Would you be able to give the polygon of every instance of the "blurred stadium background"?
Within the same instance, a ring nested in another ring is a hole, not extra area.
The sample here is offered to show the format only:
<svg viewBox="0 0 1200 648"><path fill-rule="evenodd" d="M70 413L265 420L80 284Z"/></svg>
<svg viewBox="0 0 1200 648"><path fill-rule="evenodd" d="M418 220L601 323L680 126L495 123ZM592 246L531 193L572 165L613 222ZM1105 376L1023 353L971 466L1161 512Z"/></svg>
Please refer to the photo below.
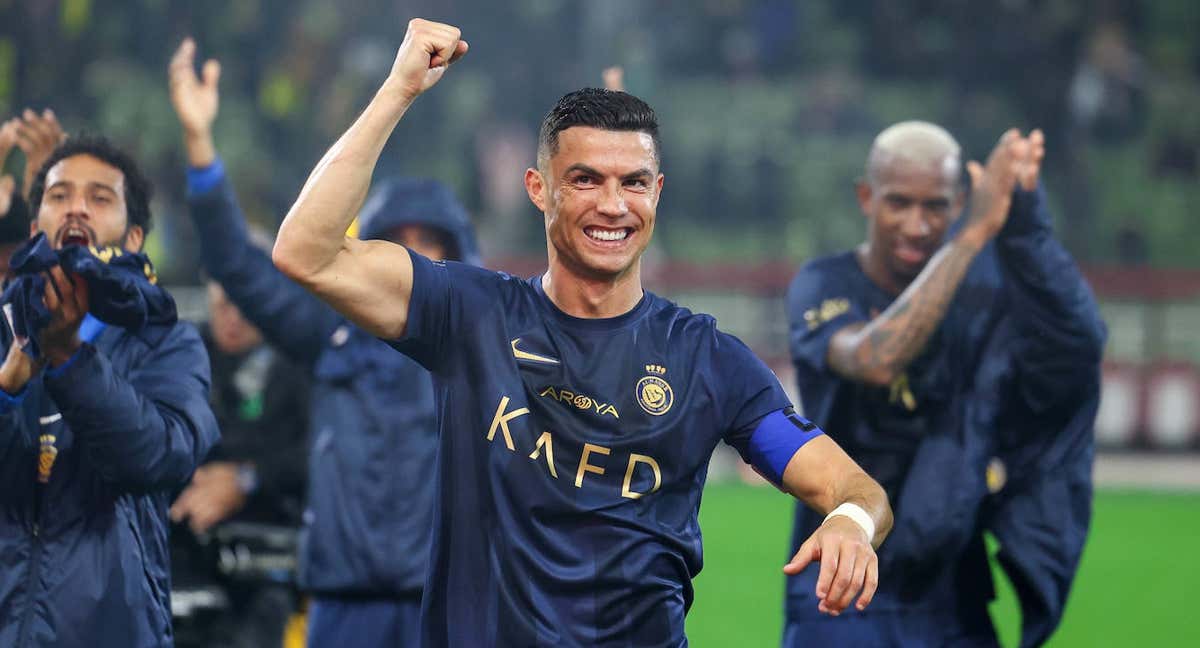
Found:
<svg viewBox="0 0 1200 648"><path fill-rule="evenodd" d="M185 34L225 65L216 141L251 220L275 228L315 161L364 104L388 70L408 17L421 16L458 24L473 47L468 59L414 107L385 152L379 173L432 176L448 181L471 206L490 266L532 275L544 259L541 223L520 187L543 112L561 93L599 83L602 67L624 65L627 89L654 104L663 123L666 186L647 280L651 289L717 316L723 327L745 339L792 388L781 296L797 266L808 257L853 246L864 233L851 190L874 133L893 121L918 117L944 124L977 157L1010 125L1045 128L1049 142L1046 172L1061 236L1091 278L1111 331L1097 434L1101 447L1094 528L1063 628L1050 645L1200 645L1200 631L1186 612L1200 581L1194 543L1200 534L1200 242L1200 7L1194 0L1007 0L987 4L947 0L609 0L585 3L562 0L362 0L0 0L0 117L28 108L53 107L69 132L102 131L136 152L157 181L156 228L148 248L190 318L206 316L183 199L183 156L165 85L166 58ZM790 505L784 496L745 483L730 456L715 459L702 515L708 553L689 627L696 647L776 644L782 617L780 567L787 554ZM1013 645L1018 612L1004 588L995 613L1007 645ZM20 173L18 155L7 170Z"/></svg>

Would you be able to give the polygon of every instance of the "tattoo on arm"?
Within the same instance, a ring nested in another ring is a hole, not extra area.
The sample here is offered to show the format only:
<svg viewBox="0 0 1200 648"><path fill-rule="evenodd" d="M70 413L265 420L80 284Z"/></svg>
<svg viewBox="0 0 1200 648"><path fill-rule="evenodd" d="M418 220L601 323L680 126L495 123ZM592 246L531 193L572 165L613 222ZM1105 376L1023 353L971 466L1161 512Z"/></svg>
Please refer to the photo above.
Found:
<svg viewBox="0 0 1200 648"><path fill-rule="evenodd" d="M875 384L887 384L894 376L899 375L920 352L944 317L955 293L979 249L953 239L936 254L918 276L885 311L863 326L844 330L835 335L829 348L829 364L835 371L847 378Z"/></svg>

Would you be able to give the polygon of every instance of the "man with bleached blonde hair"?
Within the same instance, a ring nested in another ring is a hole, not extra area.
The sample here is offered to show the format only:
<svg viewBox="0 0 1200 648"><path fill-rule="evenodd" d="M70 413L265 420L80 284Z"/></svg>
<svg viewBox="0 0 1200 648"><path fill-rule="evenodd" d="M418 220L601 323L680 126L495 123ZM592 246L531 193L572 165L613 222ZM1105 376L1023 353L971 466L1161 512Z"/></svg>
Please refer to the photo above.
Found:
<svg viewBox="0 0 1200 648"><path fill-rule="evenodd" d="M944 128L927 122L909 121L888 127L874 141L856 194L867 223L867 239L854 250L813 260L800 270L788 294L791 348L805 415L822 427L885 488L897 512L895 530L880 558L880 590L869 614L832 619L813 614L809 573L789 578L784 646L827 645L918 646L998 645L986 608L993 592L982 530L991 530L1001 542L1001 559L1023 602L1024 646L1042 642L1058 623L1086 534L1090 496L1091 438L1105 330L1088 287L1066 251L1054 238L1044 196L1037 186L1045 139L1037 129L1025 136L1013 129L1003 135L985 164L967 163L972 197L965 213L960 146ZM821 520L798 506L793 540L798 545Z"/></svg>

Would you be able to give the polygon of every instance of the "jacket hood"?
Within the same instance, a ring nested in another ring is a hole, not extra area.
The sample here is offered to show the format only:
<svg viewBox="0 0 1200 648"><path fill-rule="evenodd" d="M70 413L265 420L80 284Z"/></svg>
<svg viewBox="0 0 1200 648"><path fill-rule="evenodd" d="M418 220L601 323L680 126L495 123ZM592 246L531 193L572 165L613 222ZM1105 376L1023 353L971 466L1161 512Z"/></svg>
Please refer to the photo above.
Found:
<svg viewBox="0 0 1200 648"><path fill-rule="evenodd" d="M389 231L402 225L422 225L437 228L450 236L454 249L448 251L449 258L474 265L481 263L473 228L469 220L466 210L447 186L436 180L400 177L381 182L368 197L359 215L359 238L364 240L385 238Z"/></svg>

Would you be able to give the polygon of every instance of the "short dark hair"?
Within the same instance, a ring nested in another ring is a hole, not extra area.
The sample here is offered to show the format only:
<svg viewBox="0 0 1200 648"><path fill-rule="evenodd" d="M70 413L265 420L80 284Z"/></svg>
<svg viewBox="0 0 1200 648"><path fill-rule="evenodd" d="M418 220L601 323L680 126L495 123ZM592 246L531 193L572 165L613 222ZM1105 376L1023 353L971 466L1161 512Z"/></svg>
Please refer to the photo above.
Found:
<svg viewBox="0 0 1200 648"><path fill-rule="evenodd" d="M70 138L53 151L37 173L30 190L29 201L31 216L36 219L44 195L46 179L49 169L64 159L78 155L90 155L120 170L124 177L124 196L127 212L127 227L138 225L148 235L151 225L150 199L152 194L152 185L131 157L104 137L87 135Z"/></svg>
<svg viewBox="0 0 1200 648"><path fill-rule="evenodd" d="M585 88L567 94L561 98L545 117L540 128L538 146L538 156L541 161L557 152L559 132L575 126L586 126L604 130L642 132L649 134L653 140L655 160L660 161L661 144L656 113L646 102L628 93L598 88Z"/></svg>

